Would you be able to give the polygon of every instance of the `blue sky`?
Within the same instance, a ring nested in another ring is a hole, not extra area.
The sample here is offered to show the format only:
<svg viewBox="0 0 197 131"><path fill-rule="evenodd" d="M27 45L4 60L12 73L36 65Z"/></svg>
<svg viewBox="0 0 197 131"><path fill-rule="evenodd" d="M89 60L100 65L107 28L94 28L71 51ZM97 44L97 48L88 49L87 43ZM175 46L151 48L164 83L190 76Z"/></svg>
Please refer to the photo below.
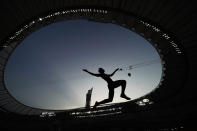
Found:
<svg viewBox="0 0 197 131"><path fill-rule="evenodd" d="M158 54L154 47L147 41L135 33L122 27L112 24L100 23L83 20L71 20L69 21L63 21L46 26L28 36L16 49L11 56L6 67L5 76L6 85L11 94L18 100L27 105L34 107L48 109L68 109L80 107L84 107L85 103L85 96L88 90L93 86L92 103L90 104L94 105L95 101L99 101L108 97L108 92L107 83L100 78L94 77L82 71L84 68L96 73L98 72L98 68L103 67L106 71L106 73L112 73L117 68L137 64L142 62L156 59L160 59ZM134 69L130 71L119 71L111 78L114 80L125 79L127 82L126 94L133 99L137 98L150 92L157 86L160 80L162 71L161 63L159 61L158 63ZM124 102L127 100L120 98L121 87L115 90L114 102ZM131 77L128 77L127 73L132 73Z"/></svg>

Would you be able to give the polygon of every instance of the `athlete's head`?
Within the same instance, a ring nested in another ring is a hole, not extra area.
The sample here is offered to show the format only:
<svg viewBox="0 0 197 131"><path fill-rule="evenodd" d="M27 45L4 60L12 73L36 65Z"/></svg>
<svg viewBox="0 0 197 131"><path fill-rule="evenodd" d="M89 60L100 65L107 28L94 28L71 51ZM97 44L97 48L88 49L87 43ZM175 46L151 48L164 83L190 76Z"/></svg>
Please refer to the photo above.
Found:
<svg viewBox="0 0 197 131"><path fill-rule="evenodd" d="M99 67L98 72L102 74L103 73L106 71L102 68L100 68Z"/></svg>

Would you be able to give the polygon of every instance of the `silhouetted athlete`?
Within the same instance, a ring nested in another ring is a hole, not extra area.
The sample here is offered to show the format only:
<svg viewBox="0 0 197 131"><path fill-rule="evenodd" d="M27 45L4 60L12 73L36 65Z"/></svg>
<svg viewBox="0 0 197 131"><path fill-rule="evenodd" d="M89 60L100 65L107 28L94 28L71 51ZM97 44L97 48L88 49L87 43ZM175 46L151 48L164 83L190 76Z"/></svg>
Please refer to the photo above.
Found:
<svg viewBox="0 0 197 131"><path fill-rule="evenodd" d="M128 100L130 100L130 98L125 95L126 81L124 80L120 80L114 81L109 77L112 77L115 73L115 72L119 70L119 68L115 70L112 74L105 74L105 70L103 68L99 68L98 70L99 74L95 74L90 72L86 69L84 69L82 70L94 76L103 78L103 79L107 82L109 91L109 95L108 99L105 99L99 102L96 101L94 107L92 108L96 108L98 105L106 103L112 102L114 95L114 89L120 86L122 87L121 93L120 97L124 98Z"/></svg>

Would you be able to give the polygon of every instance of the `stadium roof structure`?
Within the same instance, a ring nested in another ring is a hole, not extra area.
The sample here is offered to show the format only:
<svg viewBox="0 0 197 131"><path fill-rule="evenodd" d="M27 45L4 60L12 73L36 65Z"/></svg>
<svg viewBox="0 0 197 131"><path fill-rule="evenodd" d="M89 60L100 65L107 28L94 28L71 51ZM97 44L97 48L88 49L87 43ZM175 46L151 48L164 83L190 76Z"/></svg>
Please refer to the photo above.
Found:
<svg viewBox="0 0 197 131"><path fill-rule="evenodd" d="M7 89L4 80L4 71L9 57L22 40L34 31L52 23L63 20L84 19L97 22L116 24L135 32L143 37L147 40L156 48L160 55L162 62L162 67L163 71L160 83L156 89L150 93L134 101L151 100L154 104L149 105L158 112L154 115L158 118L165 117L166 120L169 116L166 114L171 114L171 118L182 119L187 119L197 115L196 113L197 107L197 96L195 90L195 84L197 68L197 64L196 60L197 56L197 39L196 35L197 29L197 22L195 10L195 7L191 1L185 1L148 0L74 0L43 0L45 1L33 0L24 1L14 0L10 1L2 0L0 3L0 30L0 109L1 112L8 112L25 115L39 115L45 112L53 112L58 113L65 112L62 110L53 110L33 108L23 104L14 98ZM125 103L123 107L132 105L133 101L132 101ZM117 109L123 105L121 103ZM126 111L128 114L129 110Z"/></svg>

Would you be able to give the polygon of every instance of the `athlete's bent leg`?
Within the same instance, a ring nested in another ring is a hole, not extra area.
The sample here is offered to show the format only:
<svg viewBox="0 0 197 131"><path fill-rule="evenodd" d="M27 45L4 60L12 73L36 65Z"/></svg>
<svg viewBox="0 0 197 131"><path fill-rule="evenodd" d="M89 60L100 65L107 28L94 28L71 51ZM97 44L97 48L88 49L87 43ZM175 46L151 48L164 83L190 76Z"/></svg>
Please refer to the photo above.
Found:
<svg viewBox="0 0 197 131"><path fill-rule="evenodd" d="M124 80L120 80L121 85L122 89L120 97L124 98L128 100L130 100L130 97L126 96L125 93L126 85L126 81Z"/></svg>

